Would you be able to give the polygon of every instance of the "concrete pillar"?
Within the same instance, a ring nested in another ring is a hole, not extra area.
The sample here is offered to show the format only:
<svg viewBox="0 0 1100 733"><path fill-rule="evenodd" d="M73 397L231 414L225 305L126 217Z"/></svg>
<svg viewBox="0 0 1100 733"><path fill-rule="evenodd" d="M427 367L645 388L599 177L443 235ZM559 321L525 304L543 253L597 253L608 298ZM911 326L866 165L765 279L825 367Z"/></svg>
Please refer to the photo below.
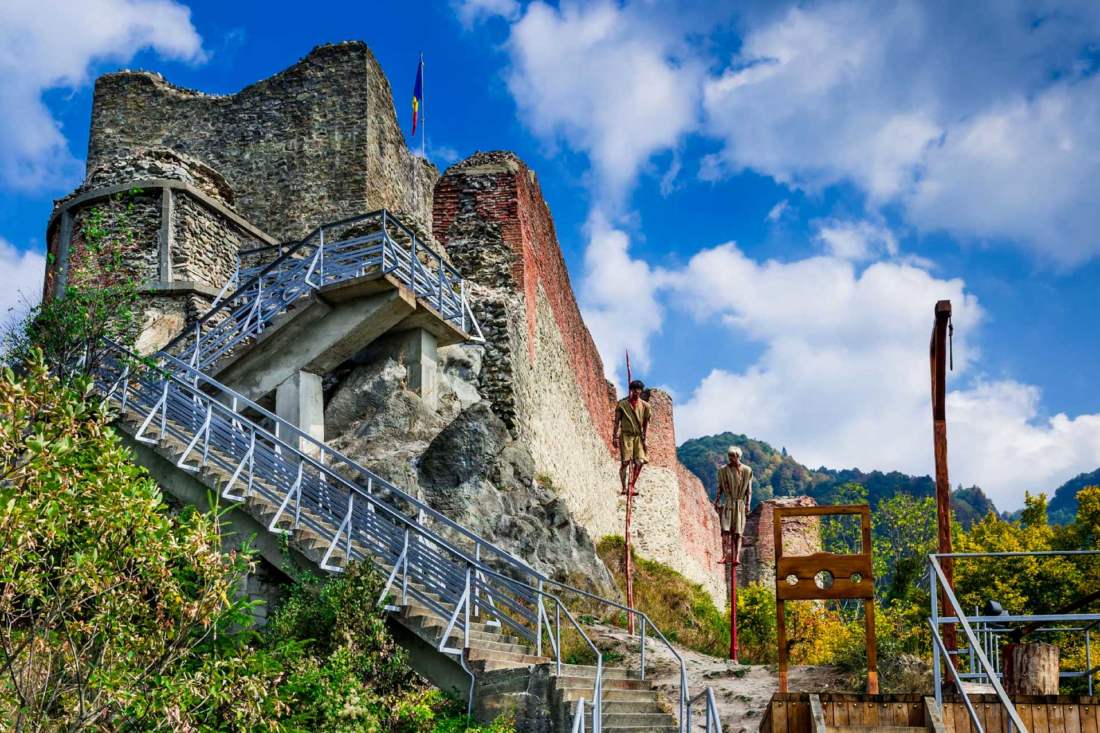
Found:
<svg viewBox="0 0 1100 733"><path fill-rule="evenodd" d="M409 389L419 394L424 402L430 408L435 410L438 406L437 369L437 341L436 336L424 329L416 328L406 333L402 348L407 371L407 383Z"/></svg>
<svg viewBox="0 0 1100 733"><path fill-rule="evenodd" d="M324 441L324 424L322 379L319 375L303 371L299 371L276 387L276 414L280 417L319 441ZM319 456L319 449L302 440L300 449L307 454L315 457Z"/></svg>

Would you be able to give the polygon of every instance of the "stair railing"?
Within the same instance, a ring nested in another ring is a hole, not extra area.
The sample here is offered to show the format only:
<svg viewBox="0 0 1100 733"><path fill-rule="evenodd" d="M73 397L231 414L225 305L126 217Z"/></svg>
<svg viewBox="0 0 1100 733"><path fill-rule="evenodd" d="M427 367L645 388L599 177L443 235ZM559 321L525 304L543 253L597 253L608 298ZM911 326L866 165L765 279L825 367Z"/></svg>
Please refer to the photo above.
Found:
<svg viewBox="0 0 1100 733"><path fill-rule="evenodd" d="M647 615L643 612L572 586L547 578L544 582L560 589L566 593L578 595L600 604L628 614L633 614L639 623L640 634L639 665L641 679L645 680L646 668L646 627L650 627L658 640L668 649L679 665L679 718L681 731L687 731L686 725L689 700L689 689L686 663L682 656Z"/></svg>
<svg viewBox="0 0 1100 733"><path fill-rule="evenodd" d="M687 702L686 711L686 730L690 731L692 724L692 707L701 700L705 701L704 713L705 717L705 733L723 733L723 730L712 688L708 687Z"/></svg>
<svg viewBox="0 0 1100 733"><path fill-rule="evenodd" d="M1004 690L999 677L982 648L973 629L968 621L950 584L945 577L937 554L930 554L928 558L930 567L930 602L932 615L929 621L934 642L934 675L937 682L935 689L936 702L942 707L943 702L941 687L938 683L941 653L953 676L976 733L985 733L982 723L963 685L957 669L940 634L940 625L946 623L958 623L976 657L980 670L985 674L999 701L1008 715L1010 732L1014 728L1021 733L1027 733L1027 729L1019 715L1011 699ZM940 617L938 610L938 599L941 588L944 597L954 618Z"/></svg>
<svg viewBox="0 0 1100 733"><path fill-rule="evenodd" d="M246 340L260 334L264 327L296 301L314 290L363 276L372 270L383 275L391 275L414 293L418 301L434 309L441 319L458 326L475 341L485 340L465 297L464 278L440 254L420 240L412 230L386 210L382 210L321 225L296 244L246 250L238 259L237 277L244 280L231 295L226 295L224 286L209 311L197 321L193 342L189 333L173 339L165 349L190 362L196 354L195 364L204 370ZM282 252L273 261L259 268L245 267L240 259L268 250ZM326 240L326 232L357 226L374 226L368 234Z"/></svg>
<svg viewBox="0 0 1100 733"><path fill-rule="evenodd" d="M211 469L225 478L221 494L237 501L260 495L275 510L267 530L288 533L280 524L289 520L293 510L293 528L309 530L329 542L319 566L332 572L343 569L328 562L340 547L347 562L368 557L383 567L392 566L379 602L388 595L400 572L402 604L411 597L447 621L437 650L458 655L461 666L472 676L462 651L469 647L469 632L474 609L491 616L527 640L535 642L546 617L544 599L552 602L558 624L552 644L557 670L561 672L560 619L562 612L598 658L592 696L595 703L602 701L603 656L561 599L537 586L528 586L480 563L423 524L423 512L407 516L243 415L238 404L226 405L173 373L138 364L132 354L114 344L115 358L106 360L95 378L106 396L142 419L134 438L154 444L172 438L182 447L176 466L196 474ZM462 624L462 648L448 646L459 619ZM602 710L597 703L593 713L593 731L602 731ZM159 419L159 428L156 438L143 435ZM202 441L202 450L195 463L189 460ZM346 501L337 495L339 487L347 491Z"/></svg>

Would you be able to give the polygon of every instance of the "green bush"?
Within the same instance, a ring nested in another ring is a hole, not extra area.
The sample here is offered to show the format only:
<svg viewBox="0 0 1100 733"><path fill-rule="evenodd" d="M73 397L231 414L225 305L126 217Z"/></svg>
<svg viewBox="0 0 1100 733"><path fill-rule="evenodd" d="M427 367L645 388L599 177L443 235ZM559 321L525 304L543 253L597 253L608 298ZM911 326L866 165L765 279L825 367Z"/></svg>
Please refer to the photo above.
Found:
<svg viewBox="0 0 1100 733"><path fill-rule="evenodd" d="M262 632L252 629L252 604L237 595L253 559L247 550L224 552L225 538L217 514L169 511L155 482L138 466L110 427L111 416L81 375L63 383L48 370L39 351L17 373L9 369L0 376L0 684L0 718L16 730L175 731L300 731L425 733L467 730L464 702L449 700L410 672L405 655L387 632L383 611L375 604L382 587L374 569L357 565L333 580L300 577ZM511 729L507 719L488 727L468 730L496 733Z"/></svg>

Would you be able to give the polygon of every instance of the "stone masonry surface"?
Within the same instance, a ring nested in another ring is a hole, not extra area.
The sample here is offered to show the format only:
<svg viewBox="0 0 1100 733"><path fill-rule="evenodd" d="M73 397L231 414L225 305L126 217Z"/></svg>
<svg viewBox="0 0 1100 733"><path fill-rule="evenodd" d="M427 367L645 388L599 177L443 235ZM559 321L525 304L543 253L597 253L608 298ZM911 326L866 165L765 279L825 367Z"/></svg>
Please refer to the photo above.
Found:
<svg viewBox="0 0 1100 733"><path fill-rule="evenodd" d="M77 253L84 244L84 229L94 212L98 212L115 245L121 248L123 270L147 295L142 304L142 332L138 334L137 347L144 353L161 347L209 308L214 294L234 275L238 250L264 243L255 234L185 190L138 186L144 181L170 181L189 185L233 215L233 192L218 173L194 158L162 148L141 149L126 157L106 157L90 170L86 181L70 195L58 201L49 234L49 248L55 262L62 266L60 214L64 210L72 219L68 252ZM74 200L106 189L131 186L106 198ZM166 282L162 259L166 251L169 265ZM170 219L165 227L164 217L166 210ZM50 275L47 288L57 279ZM162 240L167 233L167 249Z"/></svg>
<svg viewBox="0 0 1100 733"><path fill-rule="evenodd" d="M614 395L604 376L602 361L577 306L548 207L543 200L535 175L512 152L479 153L447 170L437 186L433 233L444 243L457 267L471 280L475 311L488 339L480 386L483 394L520 441L530 447L539 473L549 479L576 519L594 538L622 532L625 506L619 495L618 463L610 440ZM721 546L716 522L702 486L676 459L671 398L656 390L650 397L655 411L650 433L651 465L643 474L635 519L638 552L673 567L704 586L720 606L726 591L719 565Z"/></svg>
<svg viewBox="0 0 1100 733"><path fill-rule="evenodd" d="M775 581L774 508L779 507L803 507L816 506L816 501L808 496L774 498L761 503L751 511L746 520L745 534L737 585L742 586L752 583L760 583L771 589ZM821 551L820 523L816 517L789 518L784 523L784 553L794 555L806 555Z"/></svg>
<svg viewBox="0 0 1100 733"><path fill-rule="evenodd" d="M216 96L176 87L155 73L126 71L99 77L95 89L87 168L90 172L107 157L124 156L146 147L165 147L198 158L217 170L235 191L237 208L251 221L278 238L296 240L321 223L385 207L430 227L432 187L438 175L433 165L409 153L396 120L390 87L371 51L361 41L318 46L294 66L229 96Z"/></svg>

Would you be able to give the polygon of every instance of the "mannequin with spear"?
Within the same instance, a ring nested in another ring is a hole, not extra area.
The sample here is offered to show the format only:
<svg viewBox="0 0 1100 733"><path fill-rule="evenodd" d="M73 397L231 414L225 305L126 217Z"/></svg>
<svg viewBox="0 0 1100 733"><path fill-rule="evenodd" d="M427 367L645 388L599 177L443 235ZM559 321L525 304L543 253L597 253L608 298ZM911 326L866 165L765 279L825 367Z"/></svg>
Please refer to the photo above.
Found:
<svg viewBox="0 0 1100 733"><path fill-rule="evenodd" d="M649 403L642 398L645 386L641 381L632 379L629 356L627 351L626 360L629 389L628 397L619 401L615 407L612 441L620 447L620 465L621 493L626 497L624 544L624 572L626 580L627 607L634 609L633 588L633 568L630 531L634 498L637 494L635 487L644 464L648 462L646 451L646 439L651 413ZM634 614L628 612L628 630L632 635L635 629Z"/></svg>

